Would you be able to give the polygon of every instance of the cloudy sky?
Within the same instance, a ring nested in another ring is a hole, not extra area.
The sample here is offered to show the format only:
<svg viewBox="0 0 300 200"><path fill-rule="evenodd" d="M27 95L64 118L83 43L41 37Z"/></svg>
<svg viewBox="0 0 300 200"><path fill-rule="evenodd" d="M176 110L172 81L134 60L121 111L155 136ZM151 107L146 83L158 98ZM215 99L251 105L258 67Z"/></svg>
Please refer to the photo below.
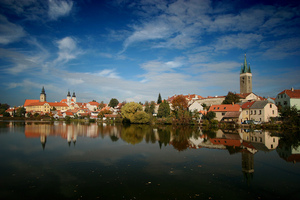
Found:
<svg viewBox="0 0 300 200"><path fill-rule="evenodd" d="M44 85L48 101L59 101L66 97L68 91L75 92L79 102L87 102L94 100L108 102L112 98L116 98L120 101L135 101L156 100L160 92L163 99L176 94L197 94L203 96L225 95L230 91L239 93L239 74L245 53L251 66L253 77L253 92L258 95L275 97L280 91L293 87L300 90L300 4L295 1L247 1L181 0L164 1L160 0L143 0L139 1L127 0L77 0L2 0L0 4L0 68L1 90L0 103L7 103L12 106L22 105L26 99L38 99Z"/></svg>

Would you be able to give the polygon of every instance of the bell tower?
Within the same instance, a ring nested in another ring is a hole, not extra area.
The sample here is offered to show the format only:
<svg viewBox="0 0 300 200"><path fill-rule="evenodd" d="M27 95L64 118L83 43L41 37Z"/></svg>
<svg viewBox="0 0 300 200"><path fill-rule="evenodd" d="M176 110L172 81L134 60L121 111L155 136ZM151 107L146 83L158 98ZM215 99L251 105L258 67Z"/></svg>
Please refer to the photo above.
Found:
<svg viewBox="0 0 300 200"><path fill-rule="evenodd" d="M246 93L252 93L252 75L250 67L250 63L248 66L246 58L246 53L245 55L244 62L242 66L241 65L240 80L240 92L241 94Z"/></svg>
<svg viewBox="0 0 300 200"><path fill-rule="evenodd" d="M46 102L46 95L44 87L44 85L40 94L40 102Z"/></svg>

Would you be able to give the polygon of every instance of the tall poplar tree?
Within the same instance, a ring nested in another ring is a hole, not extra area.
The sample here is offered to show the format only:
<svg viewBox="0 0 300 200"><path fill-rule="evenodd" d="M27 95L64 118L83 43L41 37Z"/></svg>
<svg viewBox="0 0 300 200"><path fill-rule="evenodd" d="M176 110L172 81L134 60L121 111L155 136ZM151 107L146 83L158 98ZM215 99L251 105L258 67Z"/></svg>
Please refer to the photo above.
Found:
<svg viewBox="0 0 300 200"><path fill-rule="evenodd" d="M158 101L157 99L157 104L163 103L162 102L161 94L159 92Z"/></svg>

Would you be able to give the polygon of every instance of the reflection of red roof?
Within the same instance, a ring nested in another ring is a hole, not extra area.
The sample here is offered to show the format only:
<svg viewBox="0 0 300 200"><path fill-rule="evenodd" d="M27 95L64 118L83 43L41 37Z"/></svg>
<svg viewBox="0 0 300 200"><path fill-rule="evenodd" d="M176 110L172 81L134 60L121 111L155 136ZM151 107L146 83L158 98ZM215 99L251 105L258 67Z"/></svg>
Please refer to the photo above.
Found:
<svg viewBox="0 0 300 200"><path fill-rule="evenodd" d="M237 146L237 147L241 146L241 144L240 140L229 139L219 138L210 138L210 140L209 138L210 142L217 145L217 144L221 144L227 146Z"/></svg>
<svg viewBox="0 0 300 200"><path fill-rule="evenodd" d="M242 145L249 148L254 149L256 148L250 143L246 142L242 142Z"/></svg>

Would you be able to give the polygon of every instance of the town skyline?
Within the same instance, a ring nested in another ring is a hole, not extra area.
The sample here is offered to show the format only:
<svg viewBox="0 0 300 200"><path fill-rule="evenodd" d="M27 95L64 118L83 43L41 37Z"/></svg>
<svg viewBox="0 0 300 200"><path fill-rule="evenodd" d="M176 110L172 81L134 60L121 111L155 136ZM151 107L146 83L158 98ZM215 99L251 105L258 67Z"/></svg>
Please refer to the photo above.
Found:
<svg viewBox="0 0 300 200"><path fill-rule="evenodd" d="M47 101L52 102L59 101L64 98L68 92L76 92L77 102L88 102L93 100L108 103L112 97L121 101L134 102L157 101L159 92L164 100L176 94L196 94L204 97L211 96L225 96L229 91L240 93L239 74L246 53L253 77L253 93L259 96L274 97L283 90L293 88L300 89L300 30L299 26L300 16L300 4L296 1L253 1L249 2L239 1L235 2L206 0L142 1L117 0L113 1L93 1L51 0L42 2L33 0L29 2L23 1L16 2L4 1L0 2L0 66L1 90L0 102L15 106L23 105L26 99L38 99L43 85L47 93Z"/></svg>

